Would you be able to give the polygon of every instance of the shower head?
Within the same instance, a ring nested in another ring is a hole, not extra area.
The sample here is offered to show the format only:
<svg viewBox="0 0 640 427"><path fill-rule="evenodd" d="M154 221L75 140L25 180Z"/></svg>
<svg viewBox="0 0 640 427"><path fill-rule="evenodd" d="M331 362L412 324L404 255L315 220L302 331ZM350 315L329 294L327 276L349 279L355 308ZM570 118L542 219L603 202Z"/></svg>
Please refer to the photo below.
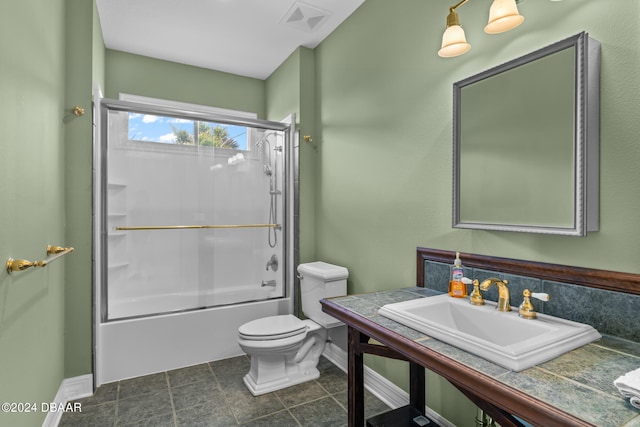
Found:
<svg viewBox="0 0 640 427"><path fill-rule="evenodd" d="M266 175L272 177L271 158L271 145L268 139L268 134L266 134L255 143L255 148L260 149L265 143L267 146L266 154L268 157L267 164L263 165L263 170Z"/></svg>
<svg viewBox="0 0 640 427"><path fill-rule="evenodd" d="M272 149L275 151L281 151L282 147L281 146L277 146L278 138L279 134L273 131L266 131L262 136L255 144L255 148L260 148L266 143L269 149L270 152L271 150L271 144L270 137L273 137L272 140L275 139L274 143L277 145Z"/></svg>

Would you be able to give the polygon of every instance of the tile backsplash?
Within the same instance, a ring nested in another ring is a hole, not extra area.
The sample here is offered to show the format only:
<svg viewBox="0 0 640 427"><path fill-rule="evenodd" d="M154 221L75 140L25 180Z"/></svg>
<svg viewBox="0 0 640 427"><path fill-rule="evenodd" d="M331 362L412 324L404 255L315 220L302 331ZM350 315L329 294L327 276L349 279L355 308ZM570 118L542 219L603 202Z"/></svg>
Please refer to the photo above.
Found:
<svg viewBox="0 0 640 427"><path fill-rule="evenodd" d="M528 289L532 292L544 292L550 294L550 301L544 302L532 298L533 304L537 312L591 325L602 334L610 335L634 341L640 342L640 327L638 316L640 312L640 296L626 293L587 287L568 283L564 283L476 268L465 268L465 275L471 279L483 280L490 277L495 277L508 280L511 298L511 305L517 307L522 303L524 289ZM424 279L425 287L442 292L447 292L450 272L450 265L428 260L424 260ZM496 286L492 286L490 290L483 293L484 298L490 301L497 301L498 295Z"/></svg>

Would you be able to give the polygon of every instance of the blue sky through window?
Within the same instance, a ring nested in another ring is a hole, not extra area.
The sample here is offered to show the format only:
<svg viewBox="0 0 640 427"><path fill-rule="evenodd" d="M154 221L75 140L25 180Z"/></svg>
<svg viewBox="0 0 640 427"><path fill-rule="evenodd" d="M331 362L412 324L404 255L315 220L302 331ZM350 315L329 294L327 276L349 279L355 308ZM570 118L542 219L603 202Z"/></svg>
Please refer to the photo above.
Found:
<svg viewBox="0 0 640 427"><path fill-rule="evenodd" d="M194 121L185 119L136 113L129 113L129 118L128 139L171 144L175 143L175 135L172 128L188 131L193 136L194 128ZM210 122L206 123L212 127L221 126L226 128L228 137L234 139L238 144L238 150L247 150L247 128L242 126L229 125Z"/></svg>

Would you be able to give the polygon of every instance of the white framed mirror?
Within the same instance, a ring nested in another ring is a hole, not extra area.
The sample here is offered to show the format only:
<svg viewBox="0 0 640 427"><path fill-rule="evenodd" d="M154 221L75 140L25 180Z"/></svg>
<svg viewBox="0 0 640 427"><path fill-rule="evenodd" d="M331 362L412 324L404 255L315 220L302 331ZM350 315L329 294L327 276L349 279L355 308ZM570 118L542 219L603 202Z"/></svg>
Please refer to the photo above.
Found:
<svg viewBox="0 0 640 427"><path fill-rule="evenodd" d="M460 228L584 236L590 231L597 231L599 223L599 43L583 32L470 77L454 83L453 227Z"/></svg>

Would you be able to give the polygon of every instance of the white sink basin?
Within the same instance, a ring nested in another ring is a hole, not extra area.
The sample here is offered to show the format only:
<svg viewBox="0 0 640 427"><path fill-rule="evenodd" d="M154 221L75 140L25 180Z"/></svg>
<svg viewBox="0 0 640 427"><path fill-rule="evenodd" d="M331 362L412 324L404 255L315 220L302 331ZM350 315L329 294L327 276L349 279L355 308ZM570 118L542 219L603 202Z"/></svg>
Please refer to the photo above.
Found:
<svg viewBox="0 0 640 427"><path fill-rule="evenodd" d="M538 313L537 319L529 320L518 317L518 307L512 307L512 312L500 312L495 309L496 303L488 302L483 306L475 306L470 304L468 299L458 299L445 295L424 298L385 305L379 309L378 313L421 332L514 371L520 371L549 360L600 338L600 334L591 326Z"/></svg>

